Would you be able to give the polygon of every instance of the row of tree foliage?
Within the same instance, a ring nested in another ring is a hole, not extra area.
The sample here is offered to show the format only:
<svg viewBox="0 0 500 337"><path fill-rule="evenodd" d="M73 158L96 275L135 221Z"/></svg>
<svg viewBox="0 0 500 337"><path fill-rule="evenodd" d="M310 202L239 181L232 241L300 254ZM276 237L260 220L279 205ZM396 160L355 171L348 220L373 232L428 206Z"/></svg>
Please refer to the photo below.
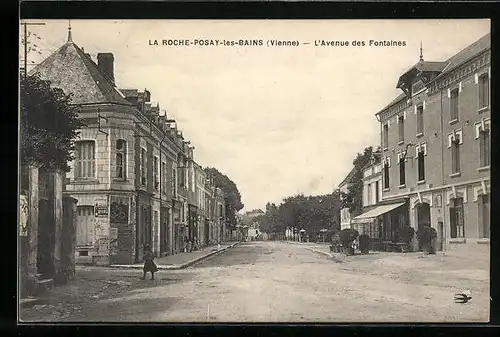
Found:
<svg viewBox="0 0 500 337"><path fill-rule="evenodd" d="M378 148L374 150L372 146L364 148L363 153L357 153L356 157L353 161L353 173L348 182L348 188L347 193L336 192L327 195L311 196L298 195L296 196L285 198L281 204L268 203L264 214L256 217L254 220L259 222L261 230L268 233L282 233L287 228L295 227L293 228L305 229L308 233L317 232L321 229L326 229L335 231L340 229L340 212L341 208L348 207L352 216L356 216L362 212L363 202L363 170L369 162L379 162L380 157L374 154L380 150Z"/></svg>
<svg viewBox="0 0 500 337"><path fill-rule="evenodd" d="M254 220L259 222L261 231L268 233L280 233L284 232L286 228L291 228L304 229L309 233L319 232L321 229L336 230L340 228L340 216L341 202L339 192L335 192L331 194L315 196L305 196L301 194L291 197L285 198L279 206L273 203L267 203L265 213L254 218Z"/></svg>
<svg viewBox="0 0 500 337"><path fill-rule="evenodd" d="M37 76L25 76L21 73L20 88L20 153L21 165L35 164L47 170L59 169L65 171L69 171L68 162L73 159L71 154L74 149L74 141L78 134L77 130L83 125L78 118L78 106L71 104L71 95L67 95L60 88L52 88L49 81L42 80Z"/></svg>
<svg viewBox="0 0 500 337"><path fill-rule="evenodd" d="M206 175L213 178L215 186L220 188L223 190L225 197L226 220L233 229L236 225L237 221L236 217L236 213L244 207L244 205L241 200L241 195L238 189L236 184L227 176L215 168L211 167L206 167L204 170Z"/></svg>
<svg viewBox="0 0 500 337"><path fill-rule="evenodd" d="M356 157L353 161L353 173L348 182L348 192L341 195L343 207L348 207L352 218L362 213L363 203L363 170L366 166L368 164L372 162L376 163L380 161L380 156L376 155L380 150L378 147L375 151L372 146L369 146L364 149L363 153L357 153Z"/></svg>

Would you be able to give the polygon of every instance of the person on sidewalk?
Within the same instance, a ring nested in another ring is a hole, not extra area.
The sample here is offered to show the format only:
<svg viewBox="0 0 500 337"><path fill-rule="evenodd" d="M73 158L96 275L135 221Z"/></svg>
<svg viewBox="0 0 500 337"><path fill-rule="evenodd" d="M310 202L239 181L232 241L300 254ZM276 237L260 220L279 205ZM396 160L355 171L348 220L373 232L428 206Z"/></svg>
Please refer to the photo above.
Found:
<svg viewBox="0 0 500 337"><path fill-rule="evenodd" d="M143 271L143 276L140 278L143 280L145 279L147 272L151 272L151 280L154 280L154 273L159 270L158 269L154 261L154 256L151 250L151 248L149 244L148 244L144 246L144 249L145 253L143 257L144 264Z"/></svg>

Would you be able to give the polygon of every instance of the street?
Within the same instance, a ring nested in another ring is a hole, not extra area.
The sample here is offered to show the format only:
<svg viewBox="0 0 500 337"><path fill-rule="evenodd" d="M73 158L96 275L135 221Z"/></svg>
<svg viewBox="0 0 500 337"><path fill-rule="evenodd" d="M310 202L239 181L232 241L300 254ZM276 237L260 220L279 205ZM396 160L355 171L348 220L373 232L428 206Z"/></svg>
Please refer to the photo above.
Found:
<svg viewBox="0 0 500 337"><path fill-rule="evenodd" d="M153 280L139 280L141 270L125 270L94 267L79 267L74 282L60 289L50 290L53 294L46 302L21 310L20 318L25 321L94 322L336 322L484 322L489 320L489 267L487 262L475 262L468 266L465 260L436 255L424 256L420 253L401 254L372 252L368 255L349 256L340 261L307 249L315 245L268 241L243 243L221 254L186 269L159 271ZM465 289L472 291L472 300L465 304L453 303L454 294Z"/></svg>

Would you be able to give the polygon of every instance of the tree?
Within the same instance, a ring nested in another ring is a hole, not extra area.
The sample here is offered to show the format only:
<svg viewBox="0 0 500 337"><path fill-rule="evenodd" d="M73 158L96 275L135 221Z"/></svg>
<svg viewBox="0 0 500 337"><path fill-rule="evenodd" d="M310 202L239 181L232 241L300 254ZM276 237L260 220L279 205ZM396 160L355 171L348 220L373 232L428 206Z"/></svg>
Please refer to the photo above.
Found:
<svg viewBox="0 0 500 337"><path fill-rule="evenodd" d="M215 186L222 189L225 194L225 201L227 222L234 227L236 224L236 213L244 207L243 203L241 201L241 195L238 189L236 184L228 177L216 169L217 168L208 167L204 169L206 176L211 176L214 180Z"/></svg>
<svg viewBox="0 0 500 337"><path fill-rule="evenodd" d="M60 88L52 88L49 81L42 80L38 75L29 76L25 79L23 74L20 83L20 151L21 165L36 164L48 170L57 169L68 171L69 167L67 163L73 159L74 141L78 135L77 131L83 124L78 118L79 107L72 104L71 95L66 95Z"/></svg>
<svg viewBox="0 0 500 337"><path fill-rule="evenodd" d="M372 146L370 146L365 148L363 153L358 153L356 157L353 161L354 169L354 173L349 182L348 183L348 192L342 195L343 199L344 207L349 207L350 212L352 216L357 216L362 212L363 202L363 168L369 163L372 158L374 152Z"/></svg>

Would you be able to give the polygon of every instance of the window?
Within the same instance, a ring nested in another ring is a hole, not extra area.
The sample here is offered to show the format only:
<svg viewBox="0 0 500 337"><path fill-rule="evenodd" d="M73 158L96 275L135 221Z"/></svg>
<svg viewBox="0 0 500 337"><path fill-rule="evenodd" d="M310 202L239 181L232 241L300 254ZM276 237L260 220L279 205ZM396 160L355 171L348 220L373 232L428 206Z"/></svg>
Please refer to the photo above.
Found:
<svg viewBox="0 0 500 337"><path fill-rule="evenodd" d="M480 148L480 165L481 167L485 167L490 166L490 131L488 125L485 125L483 129L479 132Z"/></svg>
<svg viewBox="0 0 500 337"><path fill-rule="evenodd" d="M400 173L399 185L405 185L405 160L401 157L399 160L399 175Z"/></svg>
<svg viewBox="0 0 500 337"><path fill-rule="evenodd" d="M126 144L125 140L119 139L116 142L116 178L118 178L125 179L126 177L125 169L126 165Z"/></svg>
<svg viewBox="0 0 500 337"><path fill-rule="evenodd" d="M388 148L388 124L384 124L383 127L383 144L384 148Z"/></svg>
<svg viewBox="0 0 500 337"><path fill-rule="evenodd" d="M152 170L154 189L157 190L159 189L159 185L158 168L158 157L156 156L154 156L153 161L153 166Z"/></svg>
<svg viewBox="0 0 500 337"><path fill-rule="evenodd" d="M375 203L378 203L380 199L378 198L380 197L379 194L379 181L376 181L375 184Z"/></svg>
<svg viewBox="0 0 500 337"><path fill-rule="evenodd" d="M458 87L450 92L450 119L451 121L458 120L459 116L459 107L458 103L459 93Z"/></svg>
<svg viewBox="0 0 500 337"><path fill-rule="evenodd" d="M164 162L163 161L161 165L162 181L162 193L165 194L167 193L167 183L168 179L167 176L166 163Z"/></svg>
<svg viewBox="0 0 500 337"><path fill-rule="evenodd" d="M480 109L489 106L489 77L487 73L485 73L479 77L479 82L478 80L479 88L479 107Z"/></svg>
<svg viewBox="0 0 500 337"><path fill-rule="evenodd" d="M398 119L398 124L399 138L399 142L404 142L404 116L399 116Z"/></svg>
<svg viewBox="0 0 500 337"><path fill-rule="evenodd" d="M173 196L176 197L177 195L177 178L176 169L174 168L172 168L172 186Z"/></svg>
<svg viewBox="0 0 500 337"><path fill-rule="evenodd" d="M464 238L464 228L463 205L463 198L459 197L453 199L452 203L452 207L450 207L450 234L451 238Z"/></svg>
<svg viewBox="0 0 500 337"><path fill-rule="evenodd" d="M143 148L141 148L140 157L140 165L141 181L141 185L146 185L147 177L146 157L146 150Z"/></svg>
<svg viewBox="0 0 500 337"><path fill-rule="evenodd" d="M417 106L417 111L416 115L417 121L416 119L417 125L417 134L423 134L423 117L424 119L423 112L423 106L419 106L418 108Z"/></svg>
<svg viewBox="0 0 500 337"><path fill-rule="evenodd" d="M452 174L459 173L460 171L460 137L457 133L451 143L452 170Z"/></svg>
<svg viewBox="0 0 500 337"><path fill-rule="evenodd" d="M420 149L420 150L417 155L418 165L418 181L424 181L425 179L425 153L423 149Z"/></svg>
<svg viewBox="0 0 500 337"><path fill-rule="evenodd" d="M480 228L479 227L480 233L479 238L490 238L490 198L489 194L483 194L478 197L478 211L479 211L478 215Z"/></svg>
<svg viewBox="0 0 500 337"><path fill-rule="evenodd" d="M75 178L95 178L95 141L80 141L75 143Z"/></svg>
<svg viewBox="0 0 500 337"><path fill-rule="evenodd" d="M384 189L389 189L389 165L387 161L384 164Z"/></svg>
<svg viewBox="0 0 500 337"><path fill-rule="evenodd" d="M182 159L179 163L180 167L179 165L179 187L181 187L181 188L185 186L185 180L186 182L185 175L185 170Z"/></svg>
<svg viewBox="0 0 500 337"><path fill-rule="evenodd" d="M371 205L372 201L372 186L373 185L369 184L367 186L367 198L366 203L367 201L367 206Z"/></svg>

